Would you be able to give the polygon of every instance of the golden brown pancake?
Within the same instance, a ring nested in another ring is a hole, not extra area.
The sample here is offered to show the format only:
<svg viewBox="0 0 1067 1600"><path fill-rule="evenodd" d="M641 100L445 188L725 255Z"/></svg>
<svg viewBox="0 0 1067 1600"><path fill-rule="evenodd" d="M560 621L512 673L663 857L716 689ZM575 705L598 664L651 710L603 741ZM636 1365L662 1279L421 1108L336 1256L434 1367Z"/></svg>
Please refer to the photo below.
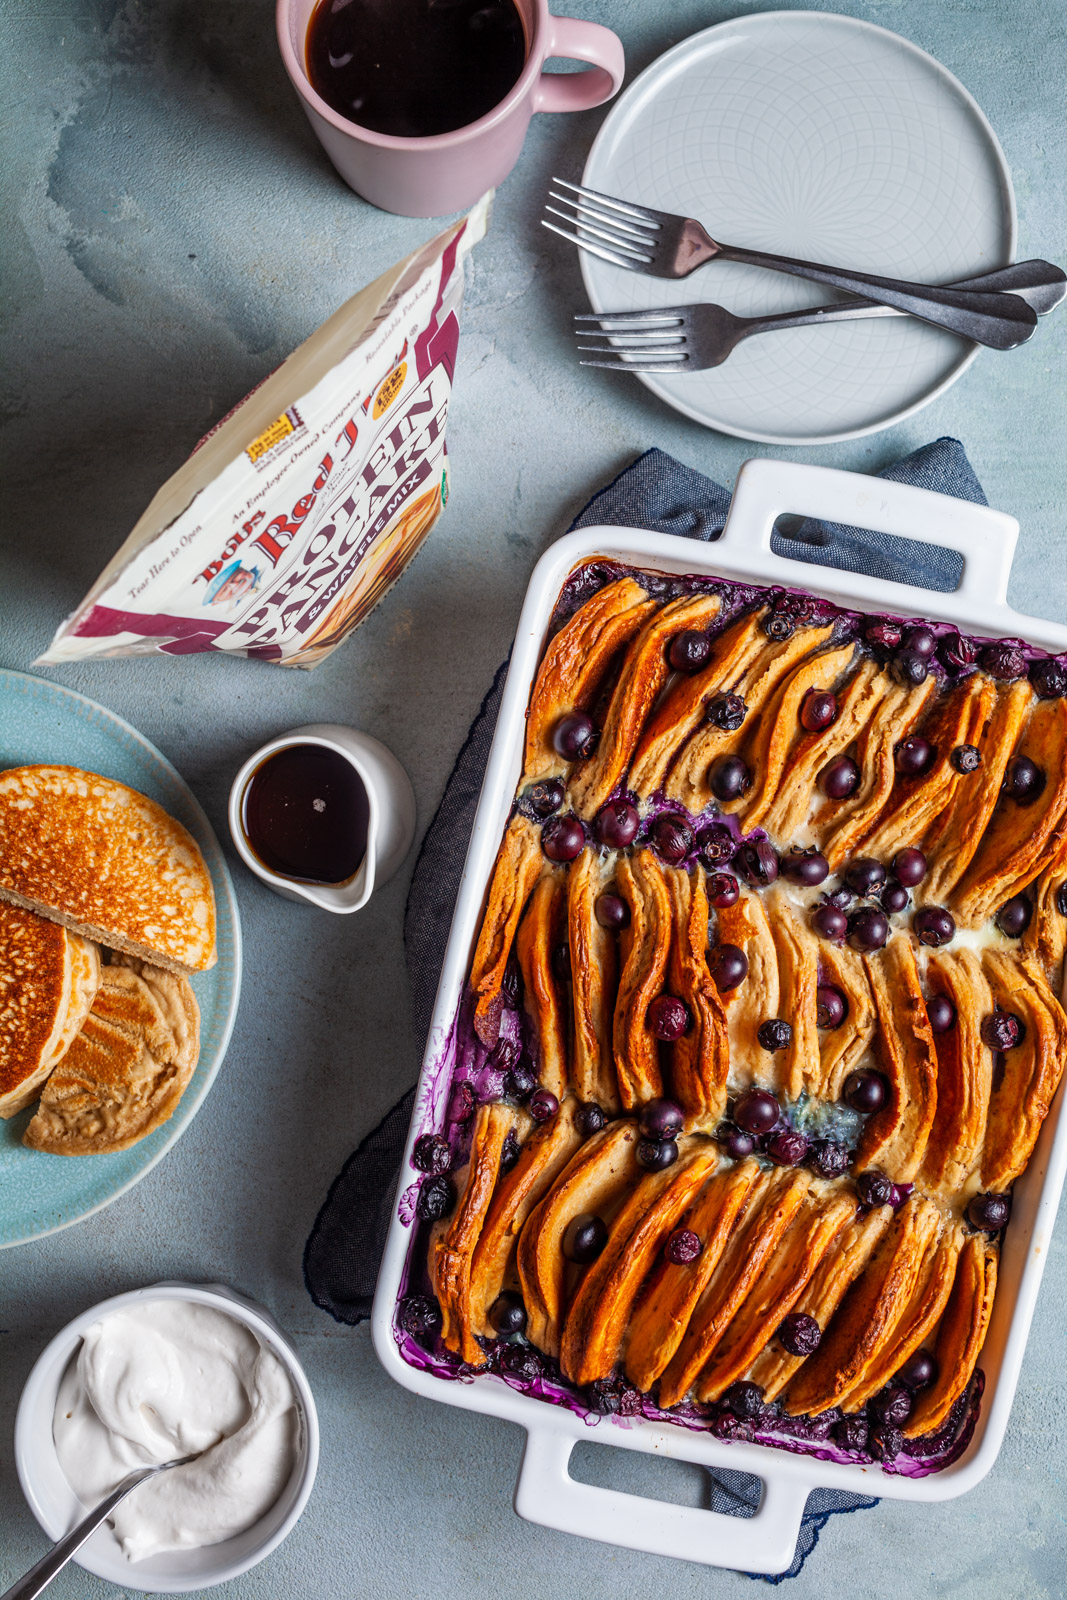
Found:
<svg viewBox="0 0 1067 1600"><path fill-rule="evenodd" d="M29 911L0 901L0 1117L9 1118L30 1104L81 1028L91 1006L101 976L98 947Z"/></svg>

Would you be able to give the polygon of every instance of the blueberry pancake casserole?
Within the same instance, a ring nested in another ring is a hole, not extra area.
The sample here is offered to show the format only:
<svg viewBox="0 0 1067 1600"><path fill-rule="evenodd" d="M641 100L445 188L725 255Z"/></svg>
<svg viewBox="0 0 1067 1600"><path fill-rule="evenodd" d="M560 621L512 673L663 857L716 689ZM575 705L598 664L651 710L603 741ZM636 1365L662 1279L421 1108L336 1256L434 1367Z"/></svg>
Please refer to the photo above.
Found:
<svg viewBox="0 0 1067 1600"><path fill-rule="evenodd" d="M415 1232L394 1330L405 1360L447 1377L492 1372L509 1385L579 1412L640 1416L917 1476L956 1460L973 1432L984 1382L980 1366L1014 1182L1027 1166L1067 1058L1067 1019L1060 1000L1067 929L1067 666L1015 640L971 639L945 624L861 615L801 593L650 573L599 560L578 567L561 593L527 711L523 773L491 879L466 991L412 1155L417 1174L400 1203Z"/></svg>

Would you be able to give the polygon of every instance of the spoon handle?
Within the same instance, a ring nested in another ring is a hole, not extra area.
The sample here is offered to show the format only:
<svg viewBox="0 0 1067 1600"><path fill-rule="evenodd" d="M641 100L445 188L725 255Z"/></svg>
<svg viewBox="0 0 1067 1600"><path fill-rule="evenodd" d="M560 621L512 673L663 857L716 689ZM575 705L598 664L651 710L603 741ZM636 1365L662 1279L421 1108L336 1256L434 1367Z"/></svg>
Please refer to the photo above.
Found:
<svg viewBox="0 0 1067 1600"><path fill-rule="evenodd" d="M159 1470L158 1466L150 1465L133 1471L71 1531L55 1544L54 1548L1 1596L0 1600L32 1600L41 1593L96 1529L134 1488Z"/></svg>

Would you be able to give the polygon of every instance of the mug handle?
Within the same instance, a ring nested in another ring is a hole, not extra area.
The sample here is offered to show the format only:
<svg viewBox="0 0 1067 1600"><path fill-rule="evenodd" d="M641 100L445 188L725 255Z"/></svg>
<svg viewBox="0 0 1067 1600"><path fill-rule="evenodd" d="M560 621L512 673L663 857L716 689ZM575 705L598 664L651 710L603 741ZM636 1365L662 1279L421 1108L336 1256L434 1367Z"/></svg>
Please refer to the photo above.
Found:
<svg viewBox="0 0 1067 1600"><path fill-rule="evenodd" d="M609 29L593 22L549 15L549 29L543 60L555 56L588 62L595 70L573 74L549 74L542 71L534 91L533 111L560 112L587 110L611 98L621 86L625 71L625 59L621 40Z"/></svg>

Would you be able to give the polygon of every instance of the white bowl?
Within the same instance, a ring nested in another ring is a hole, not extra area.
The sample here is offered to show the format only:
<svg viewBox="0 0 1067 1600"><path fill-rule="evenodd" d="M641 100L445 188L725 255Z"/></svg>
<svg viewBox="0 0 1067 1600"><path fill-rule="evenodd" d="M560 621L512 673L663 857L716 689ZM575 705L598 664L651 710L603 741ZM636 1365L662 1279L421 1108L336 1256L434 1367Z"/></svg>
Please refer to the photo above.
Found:
<svg viewBox="0 0 1067 1600"><path fill-rule="evenodd" d="M89 1510L75 1495L61 1469L53 1439L53 1418L60 1381L86 1329L111 1312L138 1303L162 1299L184 1300L219 1310L250 1328L283 1364L294 1387L300 1420L298 1454L289 1480L271 1511L242 1533L215 1545L160 1554L138 1562L128 1561L108 1524L99 1527L73 1558L82 1568L127 1590L152 1593L187 1593L230 1580L259 1563L283 1541L301 1515L313 1487L318 1463L319 1433L314 1398L296 1353L267 1311L224 1285L166 1281L110 1298L81 1313L50 1342L32 1369L21 1396L15 1423L15 1458L19 1480L28 1505L52 1542L64 1536Z"/></svg>

